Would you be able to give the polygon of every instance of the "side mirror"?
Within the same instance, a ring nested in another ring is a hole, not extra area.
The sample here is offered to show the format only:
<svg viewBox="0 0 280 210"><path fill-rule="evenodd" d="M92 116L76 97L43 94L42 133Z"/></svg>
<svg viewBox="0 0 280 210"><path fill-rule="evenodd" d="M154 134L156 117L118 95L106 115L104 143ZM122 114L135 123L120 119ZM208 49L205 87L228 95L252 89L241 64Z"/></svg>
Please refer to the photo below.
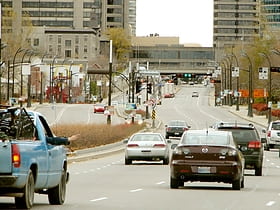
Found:
<svg viewBox="0 0 280 210"><path fill-rule="evenodd" d="M191 128L191 126L188 126L188 128Z"/></svg>
<svg viewBox="0 0 280 210"><path fill-rule="evenodd" d="M267 139L265 138L261 138L261 143L267 143Z"/></svg>
<svg viewBox="0 0 280 210"><path fill-rule="evenodd" d="M128 139L126 139L122 141L124 142L122 143L127 144L128 143Z"/></svg>
<svg viewBox="0 0 280 210"><path fill-rule="evenodd" d="M167 142L167 143L171 143L172 141L168 139Z"/></svg>
<svg viewBox="0 0 280 210"><path fill-rule="evenodd" d="M178 144L172 144L171 147L172 150L176 148Z"/></svg>

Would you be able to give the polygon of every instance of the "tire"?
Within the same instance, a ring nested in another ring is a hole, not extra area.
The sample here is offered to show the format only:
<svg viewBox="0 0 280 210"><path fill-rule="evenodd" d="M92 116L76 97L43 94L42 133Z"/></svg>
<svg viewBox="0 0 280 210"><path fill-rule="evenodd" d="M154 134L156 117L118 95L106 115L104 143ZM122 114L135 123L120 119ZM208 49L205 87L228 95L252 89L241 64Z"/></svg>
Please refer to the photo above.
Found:
<svg viewBox="0 0 280 210"><path fill-rule="evenodd" d="M180 183L178 179L170 178L170 188L173 189L178 189L178 188L180 185Z"/></svg>
<svg viewBox="0 0 280 210"><path fill-rule="evenodd" d="M242 175L241 188L244 188L244 181L245 183L244 178L244 174Z"/></svg>
<svg viewBox="0 0 280 210"><path fill-rule="evenodd" d="M34 198L34 178L33 174L31 170L29 170L28 175L27 182L23 189L23 196L21 197L15 197L15 204L17 209L29 209L33 206Z"/></svg>
<svg viewBox="0 0 280 210"><path fill-rule="evenodd" d="M61 205L65 202L66 190L66 172L63 170L61 177L60 182L57 186L48 190L48 196L49 204L54 205Z"/></svg>
<svg viewBox="0 0 280 210"><path fill-rule="evenodd" d="M132 160L127 158L125 158L125 165L131 165L132 164Z"/></svg>
<svg viewBox="0 0 280 210"><path fill-rule="evenodd" d="M242 183L241 178L238 179L233 181L232 184L232 189L235 190L240 190L241 188L241 184L242 186L241 181Z"/></svg>
<svg viewBox="0 0 280 210"><path fill-rule="evenodd" d="M163 165L168 165L169 163L169 157L165 158L163 160Z"/></svg>
<svg viewBox="0 0 280 210"><path fill-rule="evenodd" d="M255 169L255 176L262 176L262 166L256 166Z"/></svg>

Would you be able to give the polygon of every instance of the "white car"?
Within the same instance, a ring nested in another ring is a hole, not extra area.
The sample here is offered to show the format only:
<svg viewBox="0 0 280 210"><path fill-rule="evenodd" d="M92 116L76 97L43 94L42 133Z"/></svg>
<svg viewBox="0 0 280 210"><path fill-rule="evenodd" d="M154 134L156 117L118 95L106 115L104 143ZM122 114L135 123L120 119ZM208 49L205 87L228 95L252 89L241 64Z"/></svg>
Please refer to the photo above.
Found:
<svg viewBox="0 0 280 210"><path fill-rule="evenodd" d="M280 120L276 120L278 121L271 121L269 125L266 132L267 146L267 150L269 150L271 148L275 148L276 146L280 148Z"/></svg>
<svg viewBox="0 0 280 210"><path fill-rule="evenodd" d="M134 160L151 161L159 161L163 160L163 165L168 165L169 163L169 147L168 143L172 142L169 140L167 141L160 133L144 132L140 132L142 133L137 133L133 135L128 139L123 141L126 143L125 154L125 164L128 165L132 164L133 159Z"/></svg>

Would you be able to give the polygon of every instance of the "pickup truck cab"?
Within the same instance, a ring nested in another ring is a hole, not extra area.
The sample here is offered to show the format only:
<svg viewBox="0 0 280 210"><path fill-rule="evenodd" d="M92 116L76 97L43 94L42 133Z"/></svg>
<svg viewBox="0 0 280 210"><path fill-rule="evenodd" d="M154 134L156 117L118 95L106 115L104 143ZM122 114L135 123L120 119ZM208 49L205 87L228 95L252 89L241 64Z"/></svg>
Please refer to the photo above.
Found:
<svg viewBox="0 0 280 210"><path fill-rule="evenodd" d="M37 112L31 111L27 111L23 108L10 107L4 108L0 109L0 196L7 196L15 198L15 204L17 209L31 209L34 199L34 193L47 194L48 198L50 204L62 205L65 200L66 188L66 184L69 178L69 174L67 171L67 159L66 150L63 144L68 144L68 139L61 137L55 137L50 128L44 116Z"/></svg>

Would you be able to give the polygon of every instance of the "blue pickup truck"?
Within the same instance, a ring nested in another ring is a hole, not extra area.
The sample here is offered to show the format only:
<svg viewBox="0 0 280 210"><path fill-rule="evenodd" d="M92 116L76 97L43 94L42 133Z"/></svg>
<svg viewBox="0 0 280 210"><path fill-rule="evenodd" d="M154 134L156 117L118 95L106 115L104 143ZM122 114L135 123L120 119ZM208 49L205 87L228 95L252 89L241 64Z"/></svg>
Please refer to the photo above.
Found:
<svg viewBox="0 0 280 210"><path fill-rule="evenodd" d="M15 204L17 209L30 209L34 201L34 193L44 194L48 195L49 203L55 205L61 205L65 202L66 188L66 184L69 178L69 174L67 171L67 154L65 146L68 142L68 138L58 137L54 136L44 116L37 112L32 111L28 111L23 108L17 107L1 107L0 110L0 196L11 197L15 197Z"/></svg>

